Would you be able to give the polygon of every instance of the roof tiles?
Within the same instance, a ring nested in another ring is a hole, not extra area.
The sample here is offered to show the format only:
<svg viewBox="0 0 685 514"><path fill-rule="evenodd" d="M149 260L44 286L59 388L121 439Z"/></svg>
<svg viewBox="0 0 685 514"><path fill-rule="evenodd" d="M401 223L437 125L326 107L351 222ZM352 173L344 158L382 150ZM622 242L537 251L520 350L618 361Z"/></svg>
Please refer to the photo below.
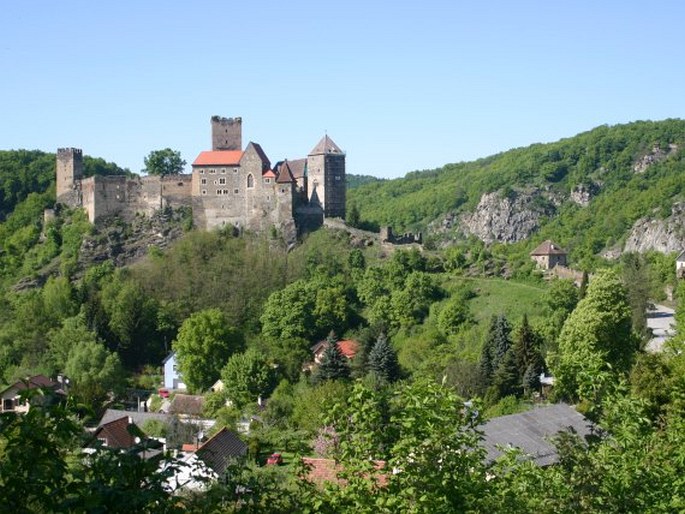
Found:
<svg viewBox="0 0 685 514"><path fill-rule="evenodd" d="M208 166L212 165L219 166L234 166L239 165L243 152L241 151L225 151L204 151L200 153L192 165L195 166Z"/></svg>

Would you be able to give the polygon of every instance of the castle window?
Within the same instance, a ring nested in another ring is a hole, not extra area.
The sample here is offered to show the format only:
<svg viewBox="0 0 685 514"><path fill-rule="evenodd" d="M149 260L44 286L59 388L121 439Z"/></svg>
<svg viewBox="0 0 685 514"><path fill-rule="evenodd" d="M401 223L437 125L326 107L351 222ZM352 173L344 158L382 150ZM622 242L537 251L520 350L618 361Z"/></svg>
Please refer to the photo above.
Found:
<svg viewBox="0 0 685 514"><path fill-rule="evenodd" d="M207 183L207 179L205 178L201 178L201 183L202 185L206 185Z"/></svg>
<svg viewBox="0 0 685 514"><path fill-rule="evenodd" d="M233 173L237 173L238 172L238 168L233 168Z"/></svg>
<svg viewBox="0 0 685 514"><path fill-rule="evenodd" d="M285 191L285 188L281 188L280 191L281 193L285 193L286 189Z"/></svg>
<svg viewBox="0 0 685 514"><path fill-rule="evenodd" d="M201 174L205 174L205 170L204 169L200 169L199 173Z"/></svg>
<svg viewBox="0 0 685 514"><path fill-rule="evenodd" d="M216 191L217 196L218 195L222 195L223 193L224 192L220 189Z"/></svg>
<svg viewBox="0 0 685 514"><path fill-rule="evenodd" d="M222 168L221 171L222 174L226 174L226 168Z"/></svg>
<svg viewBox="0 0 685 514"><path fill-rule="evenodd" d="M254 178L252 174L248 174L247 179L247 188L253 188L254 186Z"/></svg>
<svg viewBox="0 0 685 514"><path fill-rule="evenodd" d="M216 170L214 169L210 169L209 172L211 174L215 174L216 172Z"/></svg>
<svg viewBox="0 0 685 514"><path fill-rule="evenodd" d="M264 181L265 184L269 184L271 183L271 179L269 178L265 178Z"/></svg>
<svg viewBox="0 0 685 514"><path fill-rule="evenodd" d="M234 194L238 194L239 193L239 189L234 189Z"/></svg>
<svg viewBox="0 0 685 514"><path fill-rule="evenodd" d="M340 181L341 180L341 176L337 175L336 174L335 179L336 181Z"/></svg>
<svg viewBox="0 0 685 514"><path fill-rule="evenodd" d="M202 190L202 195L207 195L207 190L205 189Z"/></svg>
<svg viewBox="0 0 685 514"><path fill-rule="evenodd" d="M224 195L228 195L229 194L229 190L228 189L224 189L223 192Z"/></svg>
<svg viewBox="0 0 685 514"><path fill-rule="evenodd" d="M225 185L226 183L226 178L220 178L219 180L219 184L221 185Z"/></svg>

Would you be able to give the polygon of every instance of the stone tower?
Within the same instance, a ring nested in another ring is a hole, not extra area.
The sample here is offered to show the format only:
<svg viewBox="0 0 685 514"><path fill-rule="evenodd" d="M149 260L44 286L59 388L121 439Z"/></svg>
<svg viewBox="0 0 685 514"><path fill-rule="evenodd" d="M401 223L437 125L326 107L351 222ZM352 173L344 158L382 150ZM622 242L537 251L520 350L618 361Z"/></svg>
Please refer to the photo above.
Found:
<svg viewBox="0 0 685 514"><path fill-rule="evenodd" d="M325 217L336 217L345 218L346 189L345 162L345 154L326 134L309 154L307 158L307 189L310 203L319 203L323 209Z"/></svg>
<svg viewBox="0 0 685 514"><path fill-rule="evenodd" d="M242 120L240 117L232 118L226 118L218 116L212 116L211 120L212 130L212 151L221 151L225 150L232 151L238 151L242 150Z"/></svg>
<svg viewBox="0 0 685 514"><path fill-rule="evenodd" d="M61 148L57 150L56 165L56 193L57 201L71 207L75 207L81 205L81 180L83 177L83 163L82 150L74 148Z"/></svg>

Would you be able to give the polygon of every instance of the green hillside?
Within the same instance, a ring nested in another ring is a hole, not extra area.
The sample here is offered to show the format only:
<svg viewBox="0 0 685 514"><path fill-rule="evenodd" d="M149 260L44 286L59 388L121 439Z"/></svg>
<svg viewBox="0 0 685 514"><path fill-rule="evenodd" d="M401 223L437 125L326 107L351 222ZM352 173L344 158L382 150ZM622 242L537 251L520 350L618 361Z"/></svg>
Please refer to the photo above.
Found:
<svg viewBox="0 0 685 514"><path fill-rule="evenodd" d="M532 191L537 205L549 214L543 218L538 235L532 237L536 241L549 237L568 247L577 258L593 254L622 240L636 219L656 211L659 216L668 216L674 201L680 199L685 189L685 162L682 157L685 144L685 120L670 119L657 122L641 121L623 125L603 126L554 143L533 145L508 151L472 162L448 164L441 168L410 173L403 178L365 184L348 192L348 205L358 207L362 223L369 225L392 225L397 231L420 230L437 239L446 236L436 234L431 222L439 222L448 214L458 215L473 211L483 194L498 191L505 197ZM570 193L577 187L593 189L597 193L587 207L581 207L569 199ZM654 153L655 148L661 152L644 171L635 172L634 165Z"/></svg>

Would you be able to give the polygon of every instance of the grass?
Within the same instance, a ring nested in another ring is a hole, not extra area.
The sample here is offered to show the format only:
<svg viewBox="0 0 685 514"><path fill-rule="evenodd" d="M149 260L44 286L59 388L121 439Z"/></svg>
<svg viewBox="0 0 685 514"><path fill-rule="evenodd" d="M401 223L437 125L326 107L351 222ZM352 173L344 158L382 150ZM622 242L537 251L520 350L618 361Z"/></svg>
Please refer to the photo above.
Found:
<svg viewBox="0 0 685 514"><path fill-rule="evenodd" d="M469 301L470 312L478 323L488 322L492 316L502 313L515 325L526 313L532 322L540 318L544 302L545 287L496 278L468 277L450 277L443 285L447 291L451 292L468 287L477 295Z"/></svg>

